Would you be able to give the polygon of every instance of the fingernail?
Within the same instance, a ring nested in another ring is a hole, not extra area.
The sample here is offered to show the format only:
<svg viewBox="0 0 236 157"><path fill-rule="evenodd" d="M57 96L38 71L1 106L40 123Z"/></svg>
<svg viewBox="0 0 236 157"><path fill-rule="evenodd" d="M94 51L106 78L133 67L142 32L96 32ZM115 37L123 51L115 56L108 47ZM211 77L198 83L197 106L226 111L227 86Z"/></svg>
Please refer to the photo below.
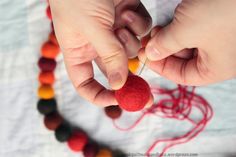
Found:
<svg viewBox="0 0 236 157"><path fill-rule="evenodd" d="M127 22L132 23L134 22L134 17L131 13L127 13L127 15L126 13L124 17Z"/></svg>
<svg viewBox="0 0 236 157"><path fill-rule="evenodd" d="M117 72L117 73L112 74L108 76L109 82L109 83L112 87L113 88L117 88L121 82L122 81L122 77L121 77L120 73Z"/></svg>
<svg viewBox="0 0 236 157"><path fill-rule="evenodd" d="M154 47L152 46L147 46L145 51L146 51L148 55L150 58L151 59L158 59L159 58L161 53Z"/></svg>
<svg viewBox="0 0 236 157"><path fill-rule="evenodd" d="M128 39L127 35L123 32L120 32L118 35L119 38L123 44L127 43Z"/></svg>

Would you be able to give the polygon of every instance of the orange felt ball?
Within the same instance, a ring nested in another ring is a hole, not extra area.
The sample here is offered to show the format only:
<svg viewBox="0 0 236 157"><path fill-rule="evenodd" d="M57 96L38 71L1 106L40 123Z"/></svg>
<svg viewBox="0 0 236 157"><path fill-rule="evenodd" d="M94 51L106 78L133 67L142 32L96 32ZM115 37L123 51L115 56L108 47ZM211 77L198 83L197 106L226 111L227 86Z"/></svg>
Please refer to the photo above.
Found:
<svg viewBox="0 0 236 157"><path fill-rule="evenodd" d="M129 59L128 61L128 65L129 69L132 73L136 73L139 67L139 59L137 58L133 58L135 59Z"/></svg>
<svg viewBox="0 0 236 157"><path fill-rule="evenodd" d="M39 98L44 99L50 99L54 97L54 92L53 88L49 85L41 85L38 90L38 94Z"/></svg>
<svg viewBox="0 0 236 157"><path fill-rule="evenodd" d="M96 157L112 157L112 152L110 150L106 149L100 149L97 154Z"/></svg>
<svg viewBox="0 0 236 157"><path fill-rule="evenodd" d="M40 83L43 84L47 84L52 85L53 84L55 80L54 73L52 72L41 72L38 79L39 79Z"/></svg>
<svg viewBox="0 0 236 157"><path fill-rule="evenodd" d="M120 107L125 110L128 111L133 112L138 111L143 109L148 102L150 98L151 92L150 88L148 84L145 80L138 76L134 75L129 75L126 82L122 88L118 90L115 91L115 97L118 102Z"/></svg>
<svg viewBox="0 0 236 157"><path fill-rule="evenodd" d="M44 43L41 49L41 53L43 57L52 59L56 58L60 51L59 46L54 44L51 42L47 42L45 43Z"/></svg>
<svg viewBox="0 0 236 157"><path fill-rule="evenodd" d="M58 45L58 43L57 39L55 35L55 33L56 32L52 31L49 36L49 39L53 44Z"/></svg>
<svg viewBox="0 0 236 157"><path fill-rule="evenodd" d="M82 151L85 146L86 145L88 141L88 137L87 136L84 132L80 131L75 131L77 132L74 132L70 138L69 138L67 142L68 142L68 145L70 149L76 152Z"/></svg>

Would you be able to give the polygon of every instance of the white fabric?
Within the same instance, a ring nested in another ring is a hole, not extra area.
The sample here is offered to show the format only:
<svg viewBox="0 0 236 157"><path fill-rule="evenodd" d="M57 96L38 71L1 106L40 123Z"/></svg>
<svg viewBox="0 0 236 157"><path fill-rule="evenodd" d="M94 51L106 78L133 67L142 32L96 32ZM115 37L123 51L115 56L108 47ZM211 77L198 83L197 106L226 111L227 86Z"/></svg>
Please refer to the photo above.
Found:
<svg viewBox="0 0 236 157"><path fill-rule="evenodd" d="M1 0L0 3L0 104L0 157L78 157L79 155L70 151L66 144L61 144L56 141L52 132L47 131L43 124L43 117L36 111L38 81L37 83L37 77L39 70L36 64L39 57L40 46L47 38L50 29L50 25L45 14L46 0ZM93 138L100 142L116 148L121 149L128 153L144 153L156 137L160 137L168 135L173 136L180 130L185 130L182 126L172 121L165 120L153 117L148 117L134 130L130 132L121 132L115 129L110 120L104 115L103 110L92 105L77 95L68 78L63 63L62 56L59 56L56 72L57 81L55 85L57 98L60 111L65 118L76 126L82 127ZM206 87L197 88L197 92L203 95L212 104L215 114L205 131L196 138L188 143L171 148L169 152L184 153L197 153L202 157L232 157L236 156L236 99L235 95L236 91L236 80L231 80L226 82ZM177 0L145 0L144 3L148 8L155 20L155 24L166 24L172 17L174 9L179 1ZM171 85L173 84L160 77L149 70L145 69L142 75L152 85ZM122 118L119 122L125 126L129 124L136 118L136 114L125 114L125 118ZM102 83L107 84L103 76L96 69L96 76Z"/></svg>

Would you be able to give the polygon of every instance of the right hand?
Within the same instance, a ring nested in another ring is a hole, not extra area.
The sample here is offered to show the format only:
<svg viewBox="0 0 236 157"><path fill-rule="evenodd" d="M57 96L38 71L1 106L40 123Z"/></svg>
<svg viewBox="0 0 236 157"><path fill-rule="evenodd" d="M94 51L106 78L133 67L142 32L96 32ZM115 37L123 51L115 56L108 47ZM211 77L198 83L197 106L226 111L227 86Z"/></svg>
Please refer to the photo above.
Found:
<svg viewBox="0 0 236 157"><path fill-rule="evenodd" d="M173 20L170 24L158 31L154 28L152 38L147 45L146 50L140 53L140 59L144 61L146 57L151 61L148 61L147 65L156 72L165 77L177 83L187 85L192 85L196 86L209 84L229 79L236 77L236 14L235 10L236 2L235 0L183 0L176 9Z"/></svg>

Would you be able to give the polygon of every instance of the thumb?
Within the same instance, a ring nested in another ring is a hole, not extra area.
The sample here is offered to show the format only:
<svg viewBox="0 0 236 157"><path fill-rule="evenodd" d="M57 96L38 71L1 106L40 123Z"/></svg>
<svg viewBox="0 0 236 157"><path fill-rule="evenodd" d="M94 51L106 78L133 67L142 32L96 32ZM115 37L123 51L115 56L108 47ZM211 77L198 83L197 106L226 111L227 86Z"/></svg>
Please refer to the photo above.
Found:
<svg viewBox="0 0 236 157"><path fill-rule="evenodd" d="M181 44L186 42L184 41L186 37L184 35L187 33L184 33L184 29L179 27L177 23L176 25L175 18L170 24L165 27L161 29L157 26L151 31L156 33L152 33L153 35L151 39L148 43L145 50L147 56L149 60L161 60L169 56L177 53L186 48L185 44Z"/></svg>
<svg viewBox="0 0 236 157"><path fill-rule="evenodd" d="M106 72L106 76L108 77L109 83L113 90L114 89L118 89L122 87L126 81L128 74L128 63L126 54L122 45L117 38L113 30L109 28L98 26L99 27L94 26L89 29L89 30L86 34L89 40L95 48L97 52L98 56L102 63L104 67ZM124 40L126 40L125 37Z"/></svg>

